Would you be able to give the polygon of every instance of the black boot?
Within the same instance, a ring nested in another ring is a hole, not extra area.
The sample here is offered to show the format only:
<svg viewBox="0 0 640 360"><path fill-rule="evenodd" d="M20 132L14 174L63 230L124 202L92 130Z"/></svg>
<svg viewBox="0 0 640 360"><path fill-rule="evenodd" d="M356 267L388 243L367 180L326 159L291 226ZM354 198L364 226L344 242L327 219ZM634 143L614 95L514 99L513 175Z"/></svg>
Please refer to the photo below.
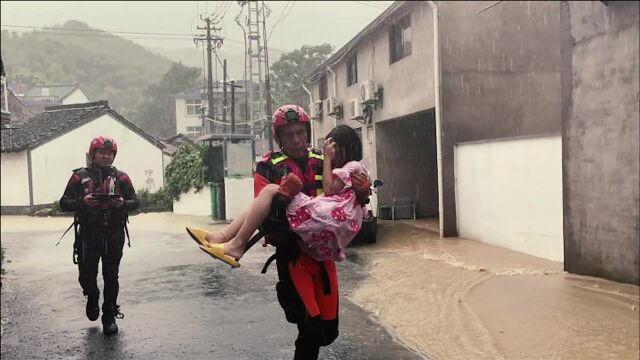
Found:
<svg viewBox="0 0 640 360"><path fill-rule="evenodd" d="M103 329L103 333L106 335L112 335L118 333L118 327L116 323L115 318L120 319L124 318L124 314L120 313L118 305L103 305L103 313L102 317Z"/></svg>
<svg viewBox="0 0 640 360"><path fill-rule="evenodd" d="M85 294L87 298L86 311L86 315L89 320L94 321L98 319L100 311L98 303L99 303L99 297L100 293L98 289L96 291L91 293Z"/></svg>

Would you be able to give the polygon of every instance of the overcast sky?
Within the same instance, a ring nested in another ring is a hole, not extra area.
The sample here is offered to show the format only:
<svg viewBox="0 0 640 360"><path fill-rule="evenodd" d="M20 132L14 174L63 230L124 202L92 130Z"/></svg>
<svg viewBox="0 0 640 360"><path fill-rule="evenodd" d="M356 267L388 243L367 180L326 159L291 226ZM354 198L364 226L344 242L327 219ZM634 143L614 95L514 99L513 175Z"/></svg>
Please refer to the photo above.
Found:
<svg viewBox="0 0 640 360"><path fill-rule="evenodd" d="M221 34L226 38L225 51L232 52L242 52L244 47L242 30L234 21L241 8L236 1L134 2L77 2L55 1L51 2L27 1L1 1L1 18L2 30L31 31L31 29L7 27L7 25L30 26L40 27L61 24L68 20L80 20L92 27L110 31L183 34L192 34L196 32L196 26L205 24L198 21L197 14L225 14ZM315 45L328 42L338 49L381 13L392 1L378 2L368 1L266 1L267 6L273 10L267 20L267 30L271 35L268 45L281 50L292 50L304 44ZM159 48L174 49L196 47L188 36L170 39L148 40L149 35L121 34L125 37L151 48Z"/></svg>

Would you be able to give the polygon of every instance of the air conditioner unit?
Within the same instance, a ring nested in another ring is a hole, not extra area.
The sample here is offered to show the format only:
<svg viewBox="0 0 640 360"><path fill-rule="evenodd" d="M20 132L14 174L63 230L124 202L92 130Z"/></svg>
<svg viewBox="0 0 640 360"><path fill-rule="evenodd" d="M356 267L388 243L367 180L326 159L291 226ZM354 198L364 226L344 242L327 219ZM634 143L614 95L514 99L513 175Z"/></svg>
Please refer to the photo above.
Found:
<svg viewBox="0 0 640 360"><path fill-rule="evenodd" d="M336 102L334 97L330 97L324 100L323 101L323 114L328 115L334 115L335 113L335 104Z"/></svg>
<svg viewBox="0 0 640 360"><path fill-rule="evenodd" d="M349 102L349 109L350 119L355 120L363 119L363 113L359 98L355 98Z"/></svg>
<svg viewBox="0 0 640 360"><path fill-rule="evenodd" d="M311 113L311 118L316 119L317 119L321 118L322 114L323 106L323 102L321 101L317 101L310 105Z"/></svg>
<svg viewBox="0 0 640 360"><path fill-rule="evenodd" d="M360 102L366 105L376 103L377 100L376 95L378 89L375 81L371 80L366 80L362 82L360 89Z"/></svg>

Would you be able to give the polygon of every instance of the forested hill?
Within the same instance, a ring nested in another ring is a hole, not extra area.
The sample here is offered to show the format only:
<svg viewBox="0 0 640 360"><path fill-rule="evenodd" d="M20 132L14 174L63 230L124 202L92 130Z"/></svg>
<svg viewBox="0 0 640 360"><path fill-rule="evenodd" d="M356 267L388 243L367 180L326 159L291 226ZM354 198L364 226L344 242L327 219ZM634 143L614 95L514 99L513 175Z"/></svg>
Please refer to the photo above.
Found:
<svg viewBox="0 0 640 360"><path fill-rule="evenodd" d="M136 114L145 100L145 92L149 85L157 83L171 66L171 61L148 50L132 41L102 31L98 32L82 22L71 20L60 26L55 27L62 29L75 29L75 31L63 30L47 30L27 32L2 31L1 40L2 57L9 82L15 84L20 80L26 87L40 83L80 83L91 100L108 100L112 108L137 123Z"/></svg>

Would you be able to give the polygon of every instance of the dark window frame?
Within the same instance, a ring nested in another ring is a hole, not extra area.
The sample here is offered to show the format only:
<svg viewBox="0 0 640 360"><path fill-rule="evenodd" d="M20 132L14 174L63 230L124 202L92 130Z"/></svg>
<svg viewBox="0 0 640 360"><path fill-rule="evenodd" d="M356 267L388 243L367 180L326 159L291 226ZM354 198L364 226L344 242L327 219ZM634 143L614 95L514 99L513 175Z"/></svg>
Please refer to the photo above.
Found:
<svg viewBox="0 0 640 360"><path fill-rule="evenodd" d="M327 99L328 95L328 90L327 86L328 86L326 73L324 76L323 74L319 81L319 100L322 100Z"/></svg>
<svg viewBox="0 0 640 360"><path fill-rule="evenodd" d="M352 53L348 55L347 60L347 87L358 83L357 62L357 51L353 51Z"/></svg>
<svg viewBox="0 0 640 360"><path fill-rule="evenodd" d="M389 56L390 64L394 63L412 54L411 14L407 14L389 28Z"/></svg>

